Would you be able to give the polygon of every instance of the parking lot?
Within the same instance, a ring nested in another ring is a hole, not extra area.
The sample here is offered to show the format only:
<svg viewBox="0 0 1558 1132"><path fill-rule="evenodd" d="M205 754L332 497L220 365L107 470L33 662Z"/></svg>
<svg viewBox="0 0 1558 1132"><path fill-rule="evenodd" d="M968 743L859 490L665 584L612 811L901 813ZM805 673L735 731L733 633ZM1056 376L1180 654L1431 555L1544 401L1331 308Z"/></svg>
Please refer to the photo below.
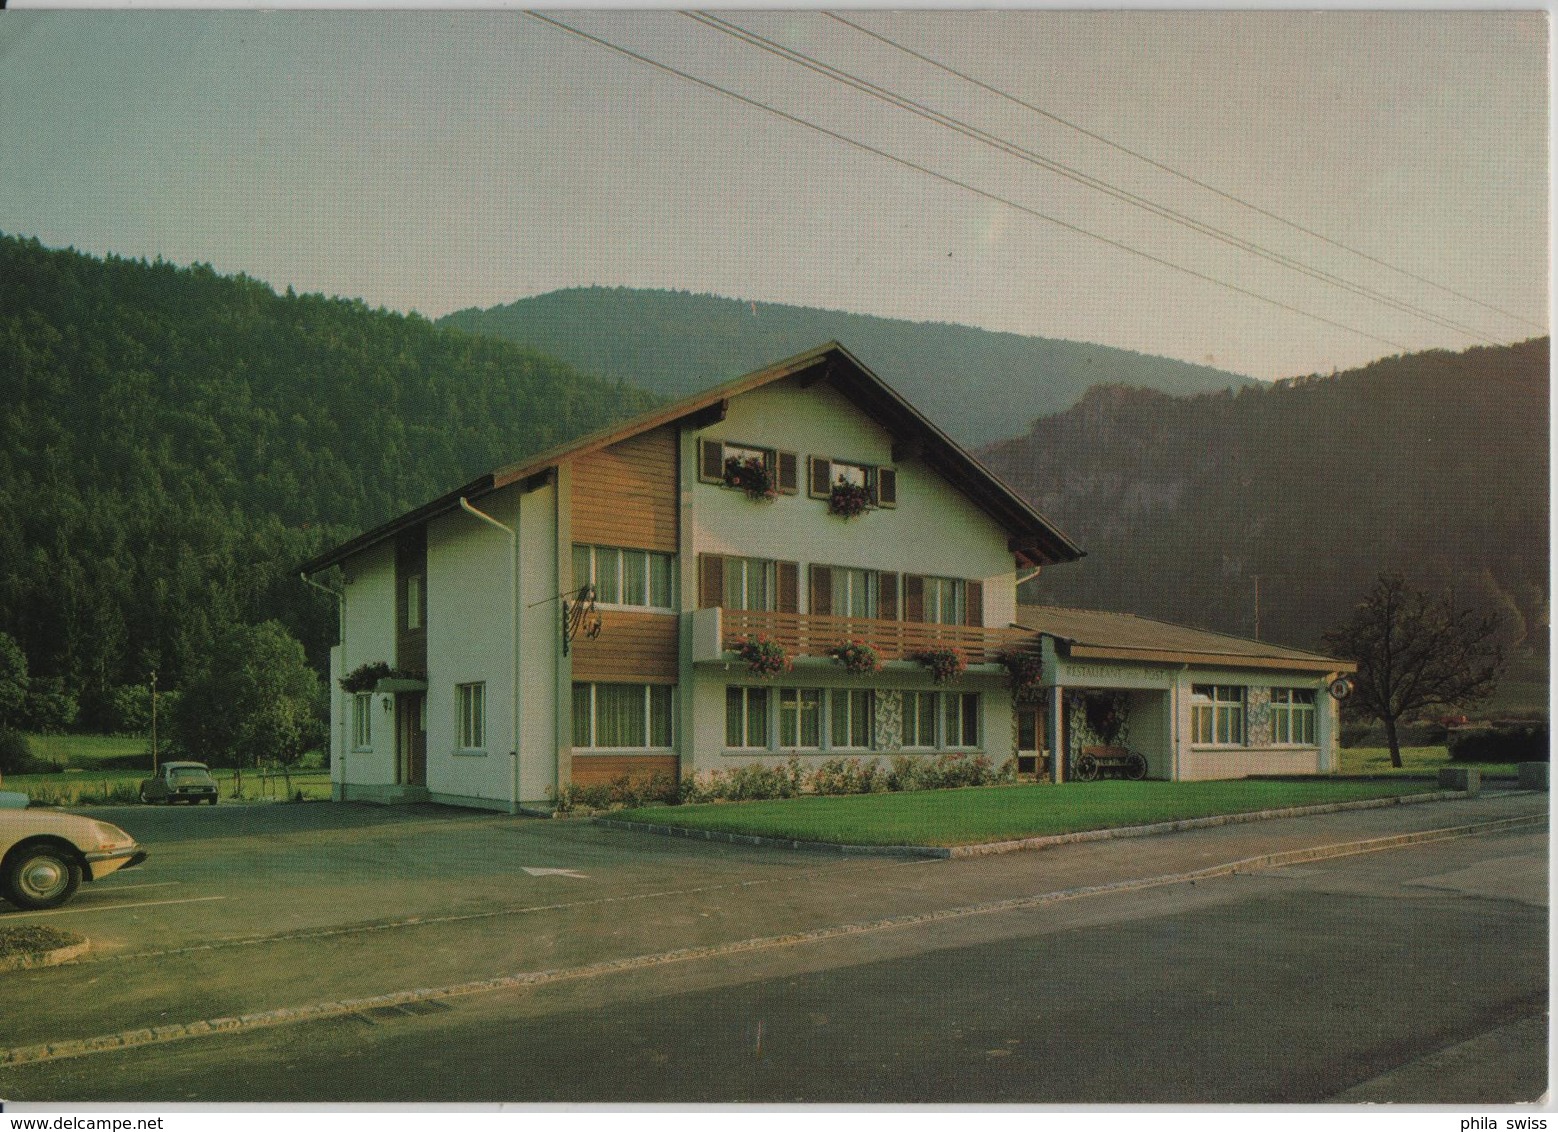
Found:
<svg viewBox="0 0 1558 1132"><path fill-rule="evenodd" d="M1087 948L1186 947L1189 928L1152 926L1168 915L1246 947L1275 920L1249 902L1297 882L1329 917L1340 885L1355 900L1382 900L1365 933L1389 952L1395 913L1435 963L1427 917L1443 916L1446 953L1464 951L1487 917L1502 945L1545 949L1545 827L1445 842L1433 850L1372 854L1361 863L1288 870L1191 886L1162 878L1274 851L1546 813L1546 796L1525 795L1232 826L1164 837L1073 845L1062 850L950 861L913 861L741 847L601 829L583 821L548 821L427 806L396 808L320 804L98 809L92 813L129 828L152 853L146 865L84 887L68 906L37 914L0 907L0 923L45 922L89 936L94 948L85 963L6 975L6 1050L54 1050L0 1067L0 1096L12 1100L83 1097L178 1099L179 1066L236 1056L234 1042L331 1045L319 1028L406 1012L426 1041L450 1042L444 1003L485 1022L471 1033L479 1045L497 1018L589 1008L593 1014L671 994L727 993L710 989L835 968L918 962L953 947L982 957L953 983L962 999L1012 1003L1000 964L978 948L1018 949L1030 987L1053 955L1100 931L1110 940ZM484 1078L451 1097L448 1083L419 1075L426 1049L405 1066L375 1060L381 1095L401 1099L676 1099L652 1092L673 1078L647 1064L641 1093L618 1072L593 1084L579 1065L566 1092ZM1545 997L1545 970L1486 970L1474 963L1460 1005L1402 1025L1430 1048L1523 1017ZM204 1099L362 1099L340 1075L234 1082L206 1075ZM1282 937L1271 951L1311 948L1321 974L1343 955L1340 942ZM1105 992L1094 976L1056 971L1072 981L1069 1025L1086 1016L1087 995ZM135 1050L58 1057L73 1041L131 1035ZM1387 1067L1417 1049L1394 1040L1357 1064ZM166 1066L163 1083L136 1072L114 1086L111 1064ZM905 994L905 1017L921 1017L938 995ZM895 1008L879 999L890 969L877 977L876 1024ZM1297 959L1283 967L1283 979L1313 980ZM529 1026L525 1040L546 1044L548 1030ZM1222 946L1193 944L1190 963Z"/></svg>

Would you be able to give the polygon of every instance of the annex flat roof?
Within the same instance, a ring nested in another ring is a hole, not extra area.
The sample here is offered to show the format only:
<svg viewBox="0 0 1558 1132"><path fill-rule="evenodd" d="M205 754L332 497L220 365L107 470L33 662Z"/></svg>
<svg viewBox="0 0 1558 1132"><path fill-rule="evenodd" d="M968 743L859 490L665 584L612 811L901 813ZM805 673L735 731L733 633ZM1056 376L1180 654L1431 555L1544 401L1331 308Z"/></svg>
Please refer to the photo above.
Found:
<svg viewBox="0 0 1558 1132"><path fill-rule="evenodd" d="M894 435L894 461L918 456L967 495L1009 533L1009 548L1024 566L1048 565L1080 559L1086 553L1015 491L948 436L838 342L834 341L493 471L301 564L302 574L314 574L430 518L457 508L461 499L474 499L517 482L538 480L563 461L580 457L658 427L692 418L690 428L721 420L727 400L784 378L805 374L805 379L825 381Z"/></svg>
<svg viewBox="0 0 1558 1132"><path fill-rule="evenodd" d="M1355 663L1280 645L1201 630L1131 614L1050 606L1018 605L1016 623L1018 627L1054 638L1068 658L1272 669L1321 673L1343 673L1356 671Z"/></svg>

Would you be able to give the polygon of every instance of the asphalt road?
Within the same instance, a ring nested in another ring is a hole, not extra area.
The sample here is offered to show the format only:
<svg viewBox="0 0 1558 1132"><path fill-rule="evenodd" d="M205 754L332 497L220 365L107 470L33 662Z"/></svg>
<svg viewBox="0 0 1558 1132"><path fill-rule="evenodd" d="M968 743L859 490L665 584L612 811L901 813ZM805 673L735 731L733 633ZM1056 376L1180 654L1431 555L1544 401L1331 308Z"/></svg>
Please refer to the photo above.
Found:
<svg viewBox="0 0 1558 1132"><path fill-rule="evenodd" d="M1547 1088L1547 839L1545 826L1187 883L1129 884L1266 852L1546 812L1546 797L1527 795L1283 821L973 860L900 862L696 844L558 823L452 812L299 805L117 814L155 853L146 867L91 887L48 921L92 935L93 962L4 977L4 1049L322 1003L338 1006L309 1020L157 1042L133 1049L0 1067L0 1097L15 1101L842 1101L1255 1103L1388 1100L1462 1104L1533 1100ZM1075 898L1035 898L1110 883L1119 889ZM414 989L430 991L394 1004L361 1000Z"/></svg>

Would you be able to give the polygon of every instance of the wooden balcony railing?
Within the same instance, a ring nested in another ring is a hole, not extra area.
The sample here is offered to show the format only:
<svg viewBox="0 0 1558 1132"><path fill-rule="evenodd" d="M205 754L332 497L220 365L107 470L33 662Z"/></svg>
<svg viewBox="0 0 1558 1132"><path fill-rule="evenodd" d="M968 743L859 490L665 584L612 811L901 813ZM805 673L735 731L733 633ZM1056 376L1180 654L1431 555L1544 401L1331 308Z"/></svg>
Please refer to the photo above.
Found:
<svg viewBox="0 0 1558 1132"><path fill-rule="evenodd" d="M1000 651L1029 642L1034 634L1025 630L960 626L836 616L721 609L720 640L726 649L735 638L761 634L777 640L792 657L826 657L830 648L849 640L861 640L874 647L883 661L907 660L919 653L936 649L960 649L970 665L994 663Z"/></svg>

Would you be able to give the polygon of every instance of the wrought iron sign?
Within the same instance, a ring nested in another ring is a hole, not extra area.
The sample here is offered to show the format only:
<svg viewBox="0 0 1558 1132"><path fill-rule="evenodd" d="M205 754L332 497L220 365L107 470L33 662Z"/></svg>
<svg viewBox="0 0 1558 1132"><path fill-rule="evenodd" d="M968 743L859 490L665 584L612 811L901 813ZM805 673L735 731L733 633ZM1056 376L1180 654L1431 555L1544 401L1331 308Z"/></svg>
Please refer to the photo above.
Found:
<svg viewBox="0 0 1558 1132"><path fill-rule="evenodd" d="M602 626L602 618L596 608L594 585L586 584L570 597L564 594L562 602L562 649L565 656L569 654L571 642L582 632L586 639L593 640L599 637Z"/></svg>

